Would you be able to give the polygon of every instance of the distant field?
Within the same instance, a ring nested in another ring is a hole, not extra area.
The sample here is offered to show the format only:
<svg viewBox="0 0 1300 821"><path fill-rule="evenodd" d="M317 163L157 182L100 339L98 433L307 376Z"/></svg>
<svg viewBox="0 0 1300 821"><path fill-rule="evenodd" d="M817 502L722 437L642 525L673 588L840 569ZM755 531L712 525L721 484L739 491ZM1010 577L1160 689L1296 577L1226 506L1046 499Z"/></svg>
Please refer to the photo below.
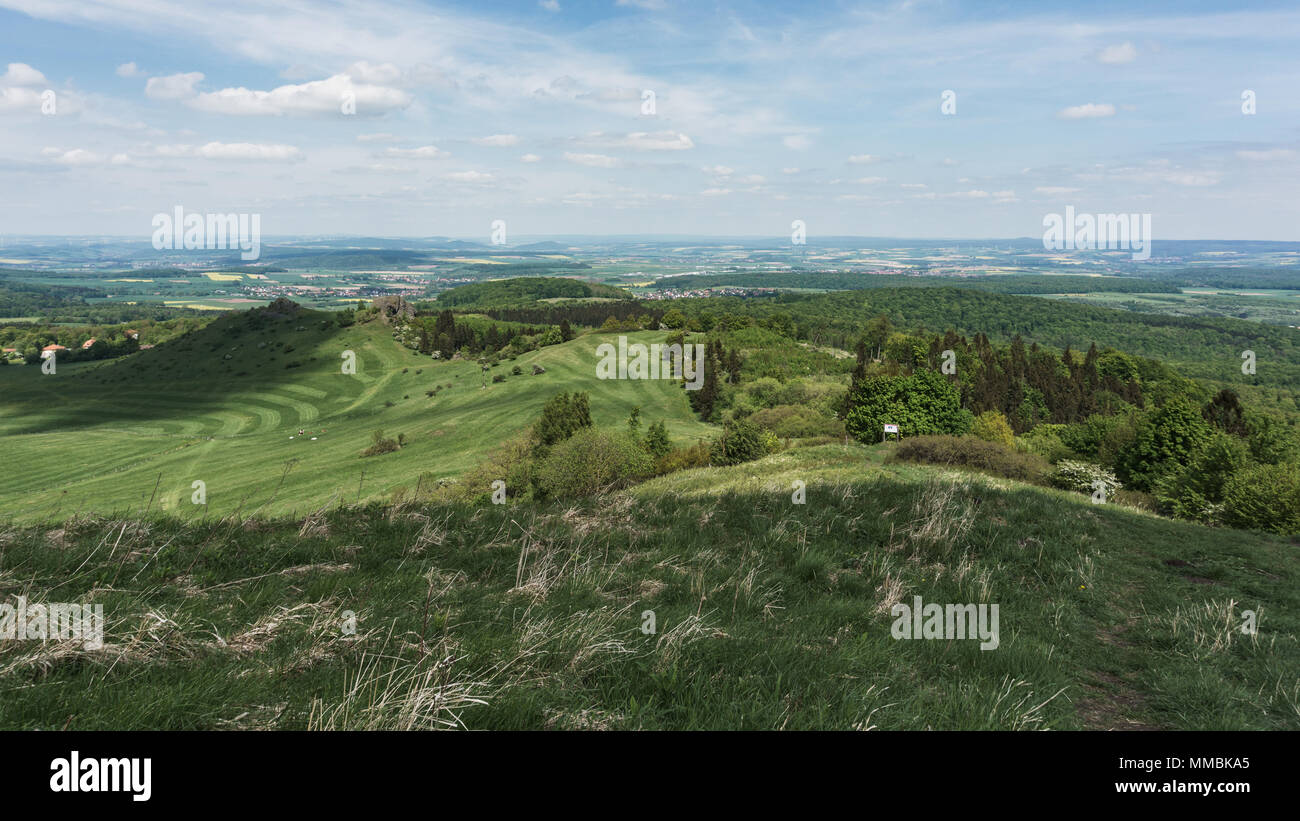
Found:
<svg viewBox="0 0 1300 821"><path fill-rule="evenodd" d="M264 507L266 513L310 510L336 500L387 499L399 486L414 490L418 476L452 477L480 463L484 453L533 422L547 398L561 391L586 390L598 425L621 425L634 405L641 405L644 423L665 419L670 436L682 442L710 435L712 427L694 420L683 392L668 382L607 382L594 379L595 348L603 337L591 335L525 355L489 371L507 378L484 389L479 365L466 361L437 362L397 345L388 327L377 323L341 329L320 324L328 315L309 311L261 330L246 329L244 315L219 320L194 336L116 361L61 366L55 376L43 376L37 367L0 367L0 443L8 463L27 467L0 475L0 513L23 519L82 511L143 511L158 486L152 507L190 517ZM374 430L383 428L389 436L405 433L408 446L395 453L359 459ZM190 504L193 481L206 482L207 508ZM340 353L357 353L357 375L342 375ZM628 334L643 341L662 340L666 333ZM546 367L546 374L531 376L534 363ZM424 394L436 385L444 386L433 399ZM525 375L509 374L517 363Z"/></svg>

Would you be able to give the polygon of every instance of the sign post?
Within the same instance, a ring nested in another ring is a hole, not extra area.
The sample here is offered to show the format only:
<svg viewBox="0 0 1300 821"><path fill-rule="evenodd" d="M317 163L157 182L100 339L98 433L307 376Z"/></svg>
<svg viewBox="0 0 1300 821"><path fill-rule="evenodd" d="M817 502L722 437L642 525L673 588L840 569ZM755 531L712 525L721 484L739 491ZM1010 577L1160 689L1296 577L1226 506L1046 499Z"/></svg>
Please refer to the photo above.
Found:
<svg viewBox="0 0 1300 821"><path fill-rule="evenodd" d="M896 440L900 440L901 436L898 425L886 423L883 427L882 438L882 443L886 441L886 437L891 433L895 435Z"/></svg>

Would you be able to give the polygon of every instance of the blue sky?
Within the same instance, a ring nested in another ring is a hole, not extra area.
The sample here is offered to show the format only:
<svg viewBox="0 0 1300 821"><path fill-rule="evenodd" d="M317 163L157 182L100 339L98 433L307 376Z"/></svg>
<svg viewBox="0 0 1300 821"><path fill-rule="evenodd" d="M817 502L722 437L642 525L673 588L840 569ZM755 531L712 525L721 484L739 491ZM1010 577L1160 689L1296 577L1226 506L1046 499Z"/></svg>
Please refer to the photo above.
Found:
<svg viewBox="0 0 1300 821"><path fill-rule="evenodd" d="M1048 212L1151 213L1155 239L1300 239L1300 9L1293 4L1076 3L1067 8L1037 3L715 3L674 0L557 0L553 2L159 2L152 0L0 0L0 234L115 234L148 238L152 215L174 210L261 213L263 233L487 237L492 220L506 219L511 236L654 233L783 236L801 218L810 234L937 238L1040 236ZM1242 93L1254 92L1256 114L1243 114ZM954 92L955 114L940 109L944 91ZM654 114L642 110L646 91L654 92ZM54 113L41 113L46 92L53 92Z"/></svg>

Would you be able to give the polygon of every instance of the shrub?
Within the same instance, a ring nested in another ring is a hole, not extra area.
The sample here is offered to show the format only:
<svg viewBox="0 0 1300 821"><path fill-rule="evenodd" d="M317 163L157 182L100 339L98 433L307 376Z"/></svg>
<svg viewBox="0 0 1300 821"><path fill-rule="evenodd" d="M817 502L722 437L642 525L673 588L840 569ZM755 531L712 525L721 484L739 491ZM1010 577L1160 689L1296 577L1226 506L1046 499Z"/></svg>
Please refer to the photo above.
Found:
<svg viewBox="0 0 1300 821"><path fill-rule="evenodd" d="M587 393L575 392L574 394L562 393L553 396L544 406L534 429L540 455L544 455L545 449L567 439L582 428L590 428L592 424Z"/></svg>
<svg viewBox="0 0 1300 821"><path fill-rule="evenodd" d="M849 395L845 423L849 432L863 442L879 441L885 423L899 424L904 436L966 433L970 429L972 414L960 406L960 393L945 377L933 371L918 371L909 376L882 376L865 379Z"/></svg>
<svg viewBox="0 0 1300 821"><path fill-rule="evenodd" d="M1013 430L1003 413L996 411L986 411L975 418L971 430L972 435L981 440L998 443L1012 448L1015 442Z"/></svg>
<svg viewBox="0 0 1300 821"><path fill-rule="evenodd" d="M1223 490L1223 521L1233 527L1256 529L1294 535L1300 533L1300 467L1295 462L1278 465L1255 465L1239 470L1227 481Z"/></svg>
<svg viewBox="0 0 1300 821"><path fill-rule="evenodd" d="M523 371L520 365L514 365L511 370L512 375L519 376L517 375L522 375Z"/></svg>
<svg viewBox="0 0 1300 821"><path fill-rule="evenodd" d="M492 381L494 383L500 383L505 381L506 377L502 374L494 374Z"/></svg>
<svg viewBox="0 0 1300 821"><path fill-rule="evenodd" d="M1239 438L1216 432L1210 442L1189 465L1165 475L1156 484L1154 494L1163 512L1183 518L1209 523L1216 520L1221 512L1224 487L1235 472L1248 464L1247 447Z"/></svg>
<svg viewBox="0 0 1300 821"><path fill-rule="evenodd" d="M538 469L535 485L539 496L561 499L581 497L624 487L653 473L653 463L650 457L631 437L624 433L586 428L575 433L567 439L555 445Z"/></svg>
<svg viewBox="0 0 1300 821"><path fill-rule="evenodd" d="M533 442L526 433L505 441L489 454L487 461L463 476L459 481L448 487L454 496L478 504L486 504L490 502L493 481L501 480L506 483L506 497L511 498L521 496L533 487L536 464L532 457Z"/></svg>
<svg viewBox="0 0 1300 821"><path fill-rule="evenodd" d="M366 457L378 455L395 451L400 449L404 443L405 438L404 434L399 434L398 439L385 438L383 430L375 430L372 434L372 444L362 452L362 456Z"/></svg>
<svg viewBox="0 0 1300 821"><path fill-rule="evenodd" d="M1151 490L1161 474L1189 464L1210 439L1210 426L1202 417L1198 408L1180 398L1173 400L1141 421L1136 430L1133 440L1116 455L1116 472L1125 483L1139 490Z"/></svg>
<svg viewBox="0 0 1300 821"><path fill-rule="evenodd" d="M1049 466L1042 458L1032 454L1021 453L1000 443L989 442L973 437L959 437L936 435L905 439L898 443L888 460L974 468L996 475L1028 482L1041 482Z"/></svg>
<svg viewBox="0 0 1300 821"><path fill-rule="evenodd" d="M655 469L656 476L677 471L710 466L710 449L708 443L700 441L691 446L680 448L675 448L656 462Z"/></svg>
<svg viewBox="0 0 1300 821"><path fill-rule="evenodd" d="M1063 460L1057 464L1050 477L1051 484L1058 488L1091 494L1098 489L1103 489L1108 498L1123 486L1115 475L1102 466L1089 462L1069 460ZM1101 483L1100 488L1096 484Z"/></svg>
<svg viewBox="0 0 1300 821"><path fill-rule="evenodd" d="M1039 424L1030 431L1016 439L1016 445L1018 449L1042 457L1052 464L1075 455L1074 451L1063 442L1060 435L1061 430L1067 426L1052 424Z"/></svg>
<svg viewBox="0 0 1300 821"><path fill-rule="evenodd" d="M757 411L748 417L747 421L782 438L797 438L819 436L844 437L845 427L843 421L820 413L812 408L794 405L778 405L778 406Z"/></svg>
<svg viewBox="0 0 1300 821"><path fill-rule="evenodd" d="M723 434L710 444L710 458L714 465L733 465L754 460L766 455L768 442L765 442L761 430L747 421L743 420L723 429Z"/></svg>

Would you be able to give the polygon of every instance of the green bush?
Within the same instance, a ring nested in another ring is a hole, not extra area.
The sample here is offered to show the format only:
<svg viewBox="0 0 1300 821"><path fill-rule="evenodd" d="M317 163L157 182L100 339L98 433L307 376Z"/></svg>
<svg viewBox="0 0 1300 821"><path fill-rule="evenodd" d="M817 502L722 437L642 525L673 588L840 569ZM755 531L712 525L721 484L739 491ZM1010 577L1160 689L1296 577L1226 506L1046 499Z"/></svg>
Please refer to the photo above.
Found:
<svg viewBox="0 0 1300 821"><path fill-rule="evenodd" d="M1119 477L1127 485L1139 490L1151 491L1161 475L1189 464L1209 441L1211 429L1198 409L1185 400L1178 398L1171 401L1142 420L1137 426L1133 440L1117 454L1115 468Z"/></svg>
<svg viewBox="0 0 1300 821"><path fill-rule="evenodd" d="M661 475L677 471L710 466L710 445L704 441L699 441L693 445L674 449L656 461L655 468L655 475Z"/></svg>
<svg viewBox="0 0 1300 821"><path fill-rule="evenodd" d="M810 407L794 405L780 405L757 411L748 417L747 421L782 438L799 438L819 436L843 437L845 432L844 424L841 420L825 415Z"/></svg>
<svg viewBox="0 0 1300 821"><path fill-rule="evenodd" d="M534 433L537 444L539 456L544 456L547 448L567 439L582 428L590 428L592 424L589 407L588 395L584 392L575 392L574 394L562 393L553 396L544 406L540 417L534 427Z"/></svg>
<svg viewBox="0 0 1300 821"><path fill-rule="evenodd" d="M559 499L578 498L621 488L653 473L653 460L634 439L625 433L587 428L575 433L567 439L554 445L538 469L535 484L540 496Z"/></svg>
<svg viewBox="0 0 1300 821"><path fill-rule="evenodd" d="M1265 530L1285 534L1300 534L1300 467L1295 462L1276 465L1253 465L1237 471L1226 483L1223 490L1223 521L1233 527Z"/></svg>
<svg viewBox="0 0 1300 821"><path fill-rule="evenodd" d="M1016 446L1019 450L1037 455L1054 464L1062 460L1076 456L1075 452L1062 441L1060 434L1065 425L1051 424L1040 424L1016 439Z"/></svg>
<svg viewBox="0 0 1300 821"><path fill-rule="evenodd" d="M759 428L747 421L743 420L725 428L723 434L712 442L710 449L710 457L713 465L732 465L755 460L767 454L771 440L765 440Z"/></svg>
<svg viewBox="0 0 1300 821"><path fill-rule="evenodd" d="M972 435L981 440L998 443L1013 448L1015 441L1013 431L1004 414L997 411L986 411L975 418L971 430Z"/></svg>
<svg viewBox="0 0 1300 821"><path fill-rule="evenodd" d="M1033 454L1021 453L1003 444L985 441L974 437L959 437L936 435L905 439L898 443L888 460L973 468L996 475L1023 481L1041 483L1049 468L1045 460Z"/></svg>
<svg viewBox="0 0 1300 821"><path fill-rule="evenodd" d="M933 371L918 371L908 376L881 376L864 379L849 395L845 423L849 432L863 442L879 442L885 423L899 424L903 436L935 435L939 434L960 435L969 431L973 420L971 413L961 407L959 391L945 377Z"/></svg>
<svg viewBox="0 0 1300 821"><path fill-rule="evenodd" d="M1221 512L1224 488L1235 472L1246 466L1249 461L1246 444L1236 437L1216 432L1208 444L1189 465L1165 475L1156 483L1154 494L1159 503L1161 511L1171 515L1206 523L1215 522Z"/></svg>

